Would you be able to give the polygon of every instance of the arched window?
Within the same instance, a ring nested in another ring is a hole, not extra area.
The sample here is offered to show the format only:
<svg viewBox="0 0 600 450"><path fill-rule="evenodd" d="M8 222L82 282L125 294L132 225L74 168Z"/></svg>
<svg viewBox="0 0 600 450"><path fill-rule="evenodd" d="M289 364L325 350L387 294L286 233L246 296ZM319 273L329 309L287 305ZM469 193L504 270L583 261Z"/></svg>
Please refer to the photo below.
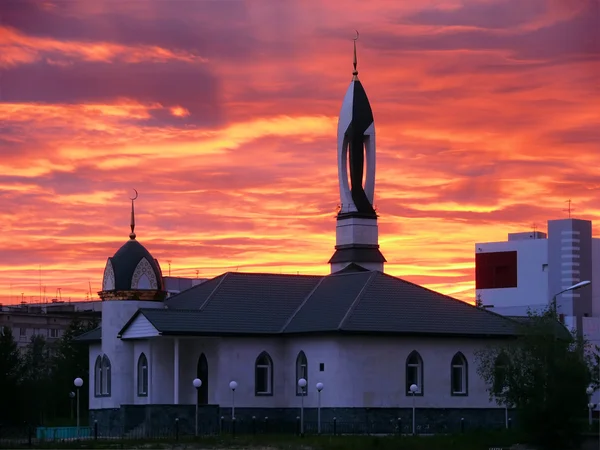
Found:
<svg viewBox="0 0 600 450"><path fill-rule="evenodd" d="M98 397L102 396L102 357L99 355L96 359L95 363L94 372L94 397Z"/></svg>
<svg viewBox="0 0 600 450"><path fill-rule="evenodd" d="M255 367L255 395L260 396L268 396L273 395L273 363L271 358L268 353L262 352L256 360Z"/></svg>
<svg viewBox="0 0 600 450"><path fill-rule="evenodd" d="M468 369L467 360L461 352L457 352L454 356L451 362L451 394L457 396L466 396L468 393Z"/></svg>
<svg viewBox="0 0 600 450"><path fill-rule="evenodd" d="M101 381L102 379L101 388L101 395L104 396L110 397L111 393L111 364L109 359L107 355L103 355L102 359L101 370L102 374Z"/></svg>
<svg viewBox="0 0 600 450"><path fill-rule="evenodd" d="M144 397L148 396L148 363L147 358L144 353L141 353L138 360L137 369L137 392L139 397Z"/></svg>
<svg viewBox="0 0 600 450"><path fill-rule="evenodd" d="M409 387L413 384L417 386L417 390L415 391L414 395L423 395L423 362L421 357L417 351L413 351L408 357L406 361L406 389L407 395L413 395Z"/></svg>
<svg viewBox="0 0 600 450"><path fill-rule="evenodd" d="M297 357L296 362L296 395L300 396L304 395L305 397L307 394L307 388L302 388L298 385L298 381L302 378L308 381L307 360L305 353L302 351L300 351Z"/></svg>
<svg viewBox="0 0 600 450"><path fill-rule="evenodd" d="M494 370L493 393L497 395L502 394L503 390L507 387L508 383L508 371L510 362L508 356L504 353L500 353L495 360Z"/></svg>

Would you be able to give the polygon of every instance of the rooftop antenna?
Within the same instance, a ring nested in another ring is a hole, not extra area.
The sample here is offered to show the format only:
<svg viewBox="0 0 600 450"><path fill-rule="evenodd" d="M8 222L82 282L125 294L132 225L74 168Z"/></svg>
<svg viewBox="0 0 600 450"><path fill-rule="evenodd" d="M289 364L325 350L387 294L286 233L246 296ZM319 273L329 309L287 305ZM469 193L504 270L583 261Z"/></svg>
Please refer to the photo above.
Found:
<svg viewBox="0 0 600 450"><path fill-rule="evenodd" d="M571 214L573 210L572 206L572 202L571 199L570 199L565 202L566 203L568 204L567 209L565 209L562 211L568 212L568 217L571 218Z"/></svg>
<svg viewBox="0 0 600 450"><path fill-rule="evenodd" d="M170 278L171 274L171 260L167 260L168 266L168 275Z"/></svg>
<svg viewBox="0 0 600 450"><path fill-rule="evenodd" d="M131 202L131 222L130 226L131 228L131 232L129 236L131 240L135 240L136 236L135 231L134 233L135 225L134 205L134 201L138 198L138 191L135 189L133 189L135 193L135 196L130 198Z"/></svg>
<svg viewBox="0 0 600 450"><path fill-rule="evenodd" d="M532 224L533 232L533 239L537 239L537 234L536 236L537 228L537 224L535 223Z"/></svg>
<svg viewBox="0 0 600 450"><path fill-rule="evenodd" d="M91 282L92 281L88 280L89 290L89 296L90 300L91 300L93 296L92 291Z"/></svg>
<svg viewBox="0 0 600 450"><path fill-rule="evenodd" d="M199 271L197 268L195 272L196 272L196 279L200 278L199 277Z"/></svg>
<svg viewBox="0 0 600 450"><path fill-rule="evenodd" d="M42 274L41 263L39 266L39 302L42 303L42 282L41 280Z"/></svg>

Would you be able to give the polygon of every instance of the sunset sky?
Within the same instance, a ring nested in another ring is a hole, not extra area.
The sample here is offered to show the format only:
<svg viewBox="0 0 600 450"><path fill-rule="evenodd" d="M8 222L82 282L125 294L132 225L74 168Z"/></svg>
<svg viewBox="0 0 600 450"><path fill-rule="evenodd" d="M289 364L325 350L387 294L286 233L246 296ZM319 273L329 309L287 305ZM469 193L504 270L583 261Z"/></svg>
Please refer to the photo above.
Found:
<svg viewBox="0 0 600 450"><path fill-rule="evenodd" d="M0 302L38 299L40 281L51 299L60 286L63 299L80 300L100 290L104 263L129 237L130 196L138 189L136 236L160 262L164 273L181 276L211 277L227 271L326 274L335 243L335 214L339 199L336 159L337 118L352 72L352 38L359 29L358 68L374 112L377 135L377 171L376 194L381 249L387 259L386 272L466 300L474 299L474 243L506 239L508 232L546 229L546 220L566 217L567 199L572 199L575 217L594 220L595 236L600 225L600 15L599 0L284 0L209 0L45 1L4 0L0 2Z"/></svg>

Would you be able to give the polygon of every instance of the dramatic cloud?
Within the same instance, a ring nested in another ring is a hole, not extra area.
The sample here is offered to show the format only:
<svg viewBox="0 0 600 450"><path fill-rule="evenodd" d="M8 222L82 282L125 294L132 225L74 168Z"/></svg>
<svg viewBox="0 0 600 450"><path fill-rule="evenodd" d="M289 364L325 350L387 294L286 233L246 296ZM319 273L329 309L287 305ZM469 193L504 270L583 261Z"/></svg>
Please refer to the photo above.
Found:
<svg viewBox="0 0 600 450"><path fill-rule="evenodd" d="M138 237L172 275L209 277L230 270L325 274L335 241L335 212L339 202L336 159L337 116L350 79L353 29L359 29L358 68L373 108L376 122L378 162L375 204L380 215L380 241L388 272L469 301L474 299L474 243L506 239L506 233L545 227L546 220L565 216L566 200L572 199L576 216L600 222L598 168L600 135L600 6L596 0L448 0L349 2L241 0L177 4L159 0L140 2L84 2L5 0L0 5L0 302L39 298L40 270L47 297L61 294L78 300L99 289L104 263L127 240L131 191L137 188L136 217Z"/></svg>

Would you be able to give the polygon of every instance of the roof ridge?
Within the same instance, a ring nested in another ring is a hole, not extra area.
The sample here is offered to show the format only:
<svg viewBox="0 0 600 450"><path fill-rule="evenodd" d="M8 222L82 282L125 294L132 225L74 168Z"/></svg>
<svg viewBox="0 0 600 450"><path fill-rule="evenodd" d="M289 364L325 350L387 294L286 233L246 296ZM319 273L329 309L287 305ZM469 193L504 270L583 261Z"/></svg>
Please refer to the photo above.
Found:
<svg viewBox="0 0 600 450"><path fill-rule="evenodd" d="M208 283L217 279L225 276L228 272L219 275L213 278L209 279L203 283L200 283L188 289L185 289L173 295L172 295L165 299L165 305L173 299L175 299L179 296L192 290L194 290L206 283Z"/></svg>
<svg viewBox="0 0 600 450"><path fill-rule="evenodd" d="M472 308L494 316L498 317L507 322L514 323L515 321L511 319L506 316L500 314L489 310L485 308L479 308L466 302L453 297L428 288L409 281L402 278L396 277L383 272L380 273L387 277L392 278L428 291L436 294L440 296L461 304L468 308Z"/></svg>
<svg viewBox="0 0 600 450"><path fill-rule="evenodd" d="M225 272L225 275L229 274L242 275L263 275L283 277L306 277L321 278L327 276L327 275L303 274L283 273L261 272L241 272L235 271L237 272Z"/></svg>
<svg viewBox="0 0 600 450"><path fill-rule="evenodd" d="M340 332L345 322L356 307L365 291L376 277L379 272L374 270L370 275L368 279L359 292L356 297L352 302L350 306L341 320L337 328Z"/></svg>
<svg viewBox="0 0 600 450"><path fill-rule="evenodd" d="M203 302L198 310L202 311L207 305L210 300L221 285L227 277L232 272L226 272L223 276L222 278L217 285L206 298L204 302Z"/></svg>
<svg viewBox="0 0 600 450"><path fill-rule="evenodd" d="M306 296L294 312L286 321L279 332L282 334L292 321L294 317L298 314L308 301L310 298L318 288L328 277L323 276L317 283L314 287Z"/></svg>

